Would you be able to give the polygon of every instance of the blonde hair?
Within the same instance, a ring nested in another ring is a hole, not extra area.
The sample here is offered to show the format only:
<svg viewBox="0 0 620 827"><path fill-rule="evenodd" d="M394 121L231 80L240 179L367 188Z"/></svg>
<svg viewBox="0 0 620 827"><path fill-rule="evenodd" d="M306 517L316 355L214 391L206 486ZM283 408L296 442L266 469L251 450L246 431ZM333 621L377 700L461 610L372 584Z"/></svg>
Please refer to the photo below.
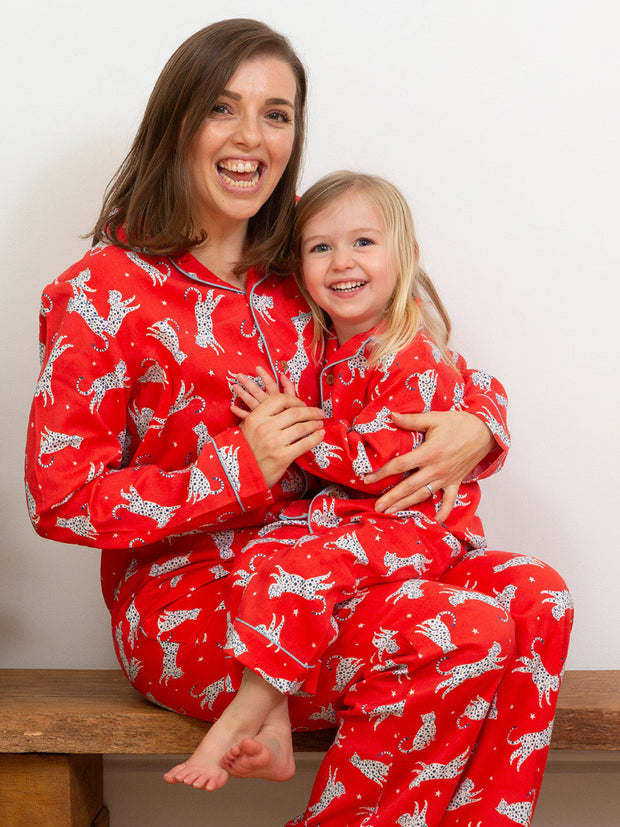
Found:
<svg viewBox="0 0 620 827"><path fill-rule="evenodd" d="M381 215L386 229L389 254L396 274L396 288L385 309L384 324L380 333L375 336L370 355L370 362L375 363L389 354L401 350L411 342L420 326L441 351L447 362L452 363L448 348L451 324L448 314L431 280L419 264L419 247L415 234L413 218L409 207L401 192L387 180L378 176L341 170L323 177L307 190L297 204L292 240L292 247L297 261L296 276L301 289L311 308L314 320L314 344L317 350L322 350L329 324L329 317L310 296L303 282L301 254L303 232L309 221L337 199L352 191L363 194L370 199Z"/></svg>

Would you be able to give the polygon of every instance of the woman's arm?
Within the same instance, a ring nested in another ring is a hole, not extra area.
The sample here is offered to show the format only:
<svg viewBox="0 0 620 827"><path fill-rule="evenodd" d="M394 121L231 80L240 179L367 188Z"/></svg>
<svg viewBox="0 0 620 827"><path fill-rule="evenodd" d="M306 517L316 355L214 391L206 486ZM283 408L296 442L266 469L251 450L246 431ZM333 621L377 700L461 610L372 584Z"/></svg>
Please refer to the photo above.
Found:
<svg viewBox="0 0 620 827"><path fill-rule="evenodd" d="M273 487L281 478L289 466L300 457L317 446L322 440L325 434L323 427L323 413L320 409L308 406L293 395L273 391L259 404L254 405L250 413L235 406L231 408L242 420L240 427L252 450L257 463L269 487Z"/></svg>
<svg viewBox="0 0 620 827"><path fill-rule="evenodd" d="M323 428L324 436L316 451L306 453L296 461L299 466L324 480L360 490L365 495L379 495L402 477L399 471L388 480L383 472L379 482L363 477L371 470L379 470L390 457L405 457L404 468L408 469L412 449L416 447L415 453L422 448L423 433L411 433L411 429L398 427L397 415L392 417L386 405L398 410L417 409L421 411L426 407L420 388L424 387L428 367L434 378L435 394L439 404L449 406L463 384L458 372L444 364L439 366L433 358L431 368L425 358L427 354L423 344L411 347L411 351L402 362L410 368L403 373L402 367L394 367L388 376L381 370L372 371L366 378L365 391L358 390L356 402L353 406L358 413L351 419L352 406L342 400L334 406L333 415L325 420ZM237 394L255 414L274 395L283 397L272 378L257 369L264 384L264 390L246 376L240 378L244 384L236 388ZM295 390L287 377L281 376L284 393L294 398ZM233 406L233 412L243 417L248 414Z"/></svg>
<svg viewBox="0 0 620 827"><path fill-rule="evenodd" d="M85 281L85 270L76 269L46 288L41 316L42 366L32 405L27 438L26 485L29 512L35 530L43 536L60 541L102 548L120 548L153 543L168 536L210 526L220 528L250 511L267 508L274 499L262 470L275 451L283 474L282 443L291 438L276 420L279 436L266 436L259 462L241 428L232 422L225 397L210 399L210 406L224 406L219 427L212 427L212 418L202 417L198 401L180 407L168 424L164 417L178 392L159 382L144 382L144 360L151 337L143 337L144 326L136 327L134 335L125 335L125 324L115 336L95 336L80 312L79 278ZM99 289L86 295L91 304L103 296L97 309L101 316L106 311L108 290ZM192 396L189 380L181 388L183 398ZM277 478L272 457L269 480ZM288 412L287 428L294 424L295 415ZM138 307L146 302L143 296L131 301Z"/></svg>
<svg viewBox="0 0 620 827"><path fill-rule="evenodd" d="M468 369L463 358L455 354L457 365L465 380L463 405L466 410L417 414L396 414L395 419L402 428L424 432L424 443L413 453L394 458L371 478L379 480L397 473L412 473L377 500L376 509L390 513L415 505L430 496L429 485L436 491L443 489L443 502L437 518L444 521L453 507L460 482L484 478L500 470L510 447L510 440L507 422L507 396L503 385L494 377L481 371Z"/></svg>
<svg viewBox="0 0 620 827"><path fill-rule="evenodd" d="M376 503L376 510L390 513L409 508L431 496L427 484L431 485L433 491L443 490L443 501L437 516L438 521L445 521L454 505L460 484L493 451L497 450L497 444L488 426L477 416L471 413L458 411L447 411L416 414L393 413L392 417L399 427L424 433L424 442L414 452L395 457L386 463L369 481L378 481L395 474L412 473L381 496Z"/></svg>

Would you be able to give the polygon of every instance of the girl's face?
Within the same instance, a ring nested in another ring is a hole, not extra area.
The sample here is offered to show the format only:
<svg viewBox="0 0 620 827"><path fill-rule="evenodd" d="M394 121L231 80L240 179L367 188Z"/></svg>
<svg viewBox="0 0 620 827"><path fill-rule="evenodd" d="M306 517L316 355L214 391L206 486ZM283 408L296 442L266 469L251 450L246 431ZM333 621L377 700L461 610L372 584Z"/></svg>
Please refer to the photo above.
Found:
<svg viewBox="0 0 620 827"><path fill-rule="evenodd" d="M189 156L193 219L196 225L212 234L232 223L245 222L259 210L273 192L289 161L295 137L294 112L297 79L288 63L274 57L260 56L242 62L230 79L193 139Z"/></svg>
<svg viewBox="0 0 620 827"><path fill-rule="evenodd" d="M368 331L383 319L385 308L396 288L397 279L391 260L384 220L378 209L367 196L354 190L341 196L309 220L302 233L301 250L303 281L311 297L329 315L340 344L360 333Z"/></svg>

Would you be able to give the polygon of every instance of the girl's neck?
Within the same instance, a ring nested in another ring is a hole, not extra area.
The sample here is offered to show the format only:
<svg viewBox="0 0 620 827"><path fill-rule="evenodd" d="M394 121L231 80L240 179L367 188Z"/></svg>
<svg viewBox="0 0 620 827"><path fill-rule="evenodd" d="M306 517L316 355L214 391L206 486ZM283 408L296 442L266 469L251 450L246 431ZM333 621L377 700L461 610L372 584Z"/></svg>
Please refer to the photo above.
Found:
<svg viewBox="0 0 620 827"><path fill-rule="evenodd" d="M358 324L360 325L351 324L341 325L343 324L335 325L332 321L332 326L338 342L339 348L349 340L362 333L367 333L374 328L369 327L365 324Z"/></svg>

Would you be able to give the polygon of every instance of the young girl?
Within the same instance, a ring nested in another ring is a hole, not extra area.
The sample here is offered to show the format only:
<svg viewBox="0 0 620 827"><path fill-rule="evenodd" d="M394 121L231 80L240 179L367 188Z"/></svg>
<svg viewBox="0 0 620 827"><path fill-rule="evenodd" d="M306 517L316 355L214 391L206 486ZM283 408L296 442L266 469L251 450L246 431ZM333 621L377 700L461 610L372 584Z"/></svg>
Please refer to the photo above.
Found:
<svg viewBox="0 0 620 827"><path fill-rule="evenodd" d="M449 320L432 284L421 268L410 210L398 190L382 178L338 171L308 189L297 206L293 245L301 265L300 283L314 313L316 346L322 355L321 390L325 434L321 443L296 461L299 466L337 484L303 506L299 502L281 512L281 521L246 546L246 574L237 581L238 606L230 623L226 649L247 667L240 690L189 761L168 773L168 779L213 789L225 783L228 774L284 780L294 769L285 694L314 693L318 663L339 631L338 618L354 612L361 590L383 581L394 581L392 601L426 599L429 612L419 624L412 621L410 642L420 654L420 673L400 673L405 684L416 678L408 692L428 692L435 706L423 712L420 731L395 730L392 752L417 752L418 772L402 790L401 813L427 818L416 823L437 824L447 810L474 803L465 770L484 721L498 714L492 704L498 686L514 656L514 627L504 604L474 591L458 601L459 590L446 588L447 604L436 594L430 599L427 586L467 558L483 555L486 544L476 509L481 495L477 483L461 484L454 510L442 524L436 518L441 502L438 494L415 510L388 517L374 511L374 496L382 491L367 475L394 455L415 449L423 437L398 428L393 412L461 409L467 372L463 359L448 350ZM241 374L237 392L256 418L265 400L279 398L283 407L296 397L293 382L282 377L283 394L266 371L257 370L265 389ZM378 618L373 640L376 650L374 671L394 670L395 634ZM392 763L365 758L362 741L349 761L378 784ZM508 442L499 408L507 403L500 385L486 410L488 423L500 442ZM460 678L449 677L452 653L458 655L486 635L485 656L454 669ZM393 695L373 698L377 726L403 713ZM463 782L460 799L416 789L423 781L451 779L452 790ZM515 789L514 770L504 768L493 792ZM259 733L222 752L237 732L253 728ZM443 653L431 674L423 674L429 649ZM496 381L482 373L473 379L488 391ZM348 666L340 660L334 667L336 684ZM525 803L532 810L532 780L528 776ZM244 421L249 413L235 405L233 409Z"/></svg>

